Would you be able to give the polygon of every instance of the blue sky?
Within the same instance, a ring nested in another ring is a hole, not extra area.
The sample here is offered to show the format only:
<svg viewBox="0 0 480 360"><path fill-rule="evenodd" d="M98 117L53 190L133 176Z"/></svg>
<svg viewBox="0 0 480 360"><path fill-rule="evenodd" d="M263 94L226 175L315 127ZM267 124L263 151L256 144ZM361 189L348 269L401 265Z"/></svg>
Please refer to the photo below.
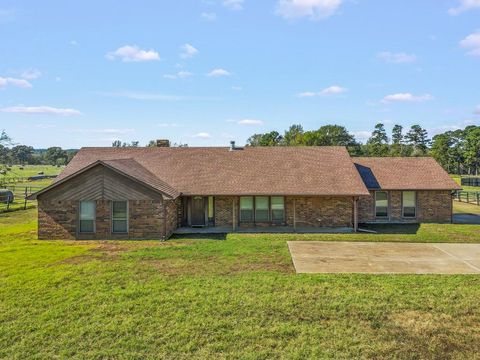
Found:
<svg viewBox="0 0 480 360"><path fill-rule="evenodd" d="M307 129L314 129L326 124L343 124L361 140L365 140L375 123L384 122L388 130L396 123L406 126L419 123L432 134L473 124L480 125L480 0L294 0L100 1L16 1L0 0L0 125L18 142L40 147L59 146L70 148L85 146L109 146L114 138L125 141L138 140L143 144L151 139L164 138L194 146L226 145L233 139L241 144L253 133L274 130L282 131L292 123L300 123Z"/></svg>

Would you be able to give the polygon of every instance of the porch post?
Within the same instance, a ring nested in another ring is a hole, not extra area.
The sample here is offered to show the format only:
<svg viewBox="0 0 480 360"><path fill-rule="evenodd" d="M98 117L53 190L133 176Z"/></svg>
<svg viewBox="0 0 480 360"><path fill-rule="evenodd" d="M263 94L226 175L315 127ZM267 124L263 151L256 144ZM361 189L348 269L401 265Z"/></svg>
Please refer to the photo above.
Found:
<svg viewBox="0 0 480 360"><path fill-rule="evenodd" d="M293 201L293 223L294 231L296 231L296 199L294 196Z"/></svg>
<svg viewBox="0 0 480 360"><path fill-rule="evenodd" d="M233 197L232 202L232 226L234 232L236 229L236 197Z"/></svg>
<svg viewBox="0 0 480 360"><path fill-rule="evenodd" d="M354 232L357 232L358 230L358 198L354 197L353 198L353 203L354 207L353 212L354 212L353 217L354 217L353 222Z"/></svg>

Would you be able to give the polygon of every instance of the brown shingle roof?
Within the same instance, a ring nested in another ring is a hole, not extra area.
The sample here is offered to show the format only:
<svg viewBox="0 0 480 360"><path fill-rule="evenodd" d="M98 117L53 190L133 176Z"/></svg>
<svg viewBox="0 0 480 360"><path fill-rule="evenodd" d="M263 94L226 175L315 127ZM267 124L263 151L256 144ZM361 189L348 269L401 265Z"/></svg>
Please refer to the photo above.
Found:
<svg viewBox="0 0 480 360"><path fill-rule="evenodd" d="M59 181L98 160L106 162L124 159L132 159L150 172L161 181L177 191L186 195L254 195L258 194L279 195L369 195L367 190L345 147L248 147L243 150L230 151L229 148L212 147L184 148L154 148L82 148L55 181Z"/></svg>
<svg viewBox="0 0 480 360"><path fill-rule="evenodd" d="M461 188L444 170L432 157L358 157L352 158L368 189L400 190L452 190Z"/></svg>

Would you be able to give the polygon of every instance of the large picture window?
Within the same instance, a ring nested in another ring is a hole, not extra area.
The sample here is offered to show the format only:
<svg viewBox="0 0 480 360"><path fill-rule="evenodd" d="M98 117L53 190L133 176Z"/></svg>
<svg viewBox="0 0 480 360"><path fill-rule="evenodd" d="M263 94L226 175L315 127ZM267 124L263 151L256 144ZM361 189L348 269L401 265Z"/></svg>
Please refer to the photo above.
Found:
<svg viewBox="0 0 480 360"><path fill-rule="evenodd" d="M245 196L240 198L240 221L245 222L253 222L254 220L254 213L253 208L254 210L254 204L253 197L251 196Z"/></svg>
<svg viewBox="0 0 480 360"><path fill-rule="evenodd" d="M276 196L272 197L271 198L271 207L272 221L275 222L283 222L285 218L284 199L284 197Z"/></svg>
<svg viewBox="0 0 480 360"><path fill-rule="evenodd" d="M388 193L384 191L378 191L376 192L375 193L375 216L378 218L387 218L388 216L388 206L389 208L388 199Z"/></svg>
<svg viewBox="0 0 480 360"><path fill-rule="evenodd" d="M79 205L79 233L95 233L96 205L94 201L81 201Z"/></svg>
<svg viewBox="0 0 480 360"><path fill-rule="evenodd" d="M403 190L402 195L403 217L408 218L415 218L416 216L416 192L414 191L404 191Z"/></svg>
<svg viewBox="0 0 480 360"><path fill-rule="evenodd" d="M112 201L112 233L128 233L128 201Z"/></svg>
<svg viewBox="0 0 480 360"><path fill-rule="evenodd" d="M255 221L260 222L268 222L269 220L269 198L266 196L259 196L255 197Z"/></svg>
<svg viewBox="0 0 480 360"><path fill-rule="evenodd" d="M283 223L285 220L285 210L284 197L280 196L271 196L273 197L265 196L244 196L240 198L240 222L255 222L259 223L264 222Z"/></svg>

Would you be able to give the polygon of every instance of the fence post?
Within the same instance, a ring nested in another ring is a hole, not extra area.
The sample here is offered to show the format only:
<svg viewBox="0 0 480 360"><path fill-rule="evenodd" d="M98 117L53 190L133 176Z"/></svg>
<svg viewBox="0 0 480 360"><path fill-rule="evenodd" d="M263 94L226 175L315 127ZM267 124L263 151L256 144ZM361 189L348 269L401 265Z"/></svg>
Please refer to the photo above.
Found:
<svg viewBox="0 0 480 360"><path fill-rule="evenodd" d="M26 210L27 204L27 187L25 187L24 198L24 210Z"/></svg>
<svg viewBox="0 0 480 360"><path fill-rule="evenodd" d="M469 203L469 192L466 193L467 197L466 196L467 200L466 202Z"/></svg>
<svg viewBox="0 0 480 360"><path fill-rule="evenodd" d="M478 191L476 194L477 205L480 206L480 194Z"/></svg>

